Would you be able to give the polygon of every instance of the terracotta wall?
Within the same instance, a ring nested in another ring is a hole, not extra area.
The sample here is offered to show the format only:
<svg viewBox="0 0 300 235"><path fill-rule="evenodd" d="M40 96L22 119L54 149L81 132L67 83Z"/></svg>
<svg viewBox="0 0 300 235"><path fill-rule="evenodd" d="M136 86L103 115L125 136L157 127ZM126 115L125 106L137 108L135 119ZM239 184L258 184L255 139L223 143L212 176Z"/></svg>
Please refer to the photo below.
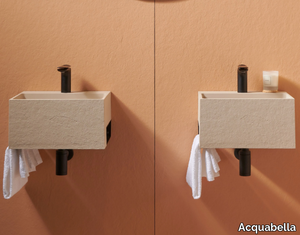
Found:
<svg viewBox="0 0 300 235"><path fill-rule="evenodd" d="M0 2L0 50L1 124L0 161L3 162L4 152L8 144L8 99L24 90L60 90L60 76L55 67L67 63L72 66L72 91L91 90L112 90L112 136L106 150L93 151L75 150L75 155L69 163L69 176L61 177L55 175L55 150L40 150L44 163L37 167L37 172L31 173L27 185L9 200L0 197L0 234L14 235L21 234L42 235L51 234L55 235L96 234L154 234L154 212L154 118L153 114L154 104L154 56L153 52L154 44L154 4L135 1L90 0L80 1L76 0L62 1L13 1L9 0Z"/></svg>
<svg viewBox="0 0 300 235"><path fill-rule="evenodd" d="M19 1L5 0L0 3L0 87L1 91L0 136L0 158L2 163L5 149L8 143L8 99L24 90L60 90L60 78L56 66L66 63L72 64L72 90L112 90L112 137L106 150L95 151L75 151L75 156L69 163L69 174L65 177L55 176L55 150L40 150L44 162L32 173L26 186L9 200L0 199L0 234L155 234L159 235L236 234L240 222L264 224L290 222L300 227L299 150L252 150L252 176L247 178L238 177L238 161L234 158L232 149L219 149L221 176L213 182L207 182L204 178L202 196L198 201L193 199L185 177L192 141L197 132L197 90L236 90L236 67L240 62L249 65L248 90L262 90L262 70L278 70L280 74L279 88L291 94L296 99L296 121L299 117L300 65L300 16L298 12L300 4L297 0L238 0L198 1L194 0L118 1L114 0L62 1ZM296 122L296 137L300 130Z"/></svg>
<svg viewBox="0 0 300 235"><path fill-rule="evenodd" d="M289 222L300 226L300 191L299 187L300 171L299 149L293 150L251 150L252 158L252 176L248 178L238 177L238 161L233 155L233 149L218 149L221 158L220 167L220 177L213 182L203 181L201 198L195 201L192 197L191 192L185 181L185 177L192 141L197 132L197 91L213 90L236 90L237 84L236 68L239 63L244 63L249 66L248 77L248 87L249 91L262 90L262 70L278 70L280 74L279 89L289 92L296 100L296 137L299 137L300 66L300 28L299 1L261 0L236 0L200 1L187 0L157 3L155 7L156 25L156 111L155 119L156 149L156 235L177 234L231 234L242 234L237 232L241 222L248 224L264 224ZM296 146L300 145L300 138L296 139Z"/></svg>

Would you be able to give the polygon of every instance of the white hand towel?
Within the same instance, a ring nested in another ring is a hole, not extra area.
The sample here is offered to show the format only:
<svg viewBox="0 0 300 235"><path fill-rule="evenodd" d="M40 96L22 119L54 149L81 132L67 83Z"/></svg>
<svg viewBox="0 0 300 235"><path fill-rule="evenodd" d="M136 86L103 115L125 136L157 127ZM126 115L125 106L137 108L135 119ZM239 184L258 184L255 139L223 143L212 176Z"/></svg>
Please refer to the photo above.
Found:
<svg viewBox="0 0 300 235"><path fill-rule="evenodd" d="M27 171L28 176L29 174L29 172L36 171L36 166L43 162L41 158L38 150L36 149L22 149L22 154L21 156L25 163Z"/></svg>
<svg viewBox="0 0 300 235"><path fill-rule="evenodd" d="M37 165L43 162L38 151L39 150L23 150L11 149L10 150L8 146L5 153L4 169L3 178L3 195L5 199L9 199L17 192L26 184L28 180L29 172L35 171Z"/></svg>
<svg viewBox="0 0 300 235"><path fill-rule="evenodd" d="M20 154L18 154L19 162L19 170L21 178L25 178L29 176L28 163L27 163L25 158L21 151L23 150L19 150L17 151L22 153Z"/></svg>
<svg viewBox="0 0 300 235"><path fill-rule="evenodd" d="M186 180L188 184L192 189L192 194L194 199L197 199L201 197L202 181L202 177L207 177L207 181L213 181L215 177L219 176L219 168L218 163L221 159L215 149L203 149L204 158L201 155L201 150L199 144L199 135L196 135L193 142L191 153L186 176Z"/></svg>
<svg viewBox="0 0 300 235"><path fill-rule="evenodd" d="M199 144L199 135L198 135L194 138L193 142L189 161L188 166L186 177L186 180L188 184L192 189L192 194L194 199L196 199L200 198L201 194L201 190L202 184L201 185L202 175L202 167L203 167L200 149Z"/></svg>
<svg viewBox="0 0 300 235"><path fill-rule="evenodd" d="M218 163L220 160L220 158L218 154L215 149L203 149L204 155L205 153L206 167L206 176L208 181L214 181L214 178L218 176L219 176L219 172L220 168L219 169Z"/></svg>

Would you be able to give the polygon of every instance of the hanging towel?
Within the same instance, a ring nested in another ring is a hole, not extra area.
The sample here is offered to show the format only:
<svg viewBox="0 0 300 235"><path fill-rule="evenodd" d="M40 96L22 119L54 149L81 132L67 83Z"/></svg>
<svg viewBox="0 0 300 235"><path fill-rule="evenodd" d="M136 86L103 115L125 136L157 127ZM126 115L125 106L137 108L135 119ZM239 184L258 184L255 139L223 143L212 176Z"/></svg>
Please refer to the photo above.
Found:
<svg viewBox="0 0 300 235"><path fill-rule="evenodd" d="M43 162L41 158L38 150L36 149L22 149L20 154L19 155L20 174L22 178L28 177L30 172L35 171L36 171L36 166Z"/></svg>
<svg viewBox="0 0 300 235"><path fill-rule="evenodd" d="M208 181L214 181L214 178L218 176L219 176L219 172L220 168L219 169L218 163L220 160L220 158L216 150L214 149L203 149L203 153L205 154L206 168L206 176Z"/></svg>
<svg viewBox="0 0 300 235"><path fill-rule="evenodd" d="M3 179L3 195L5 199L9 199L17 192L27 183L28 179L29 173L36 170L36 166L42 162L42 160L38 151L39 150L28 150L10 149L7 147L5 154L4 168Z"/></svg>
<svg viewBox="0 0 300 235"><path fill-rule="evenodd" d="M215 149L203 149L204 158L202 157L200 148L199 143L199 135L196 135L193 142L190 157L186 176L186 180L188 184L192 189L192 194L194 199L197 199L201 197L202 181L202 177L206 177L208 181L213 181L215 177L219 176L219 170L218 162L220 161L220 157Z"/></svg>
<svg viewBox="0 0 300 235"><path fill-rule="evenodd" d="M186 176L186 180L188 184L192 189L192 194L194 199L196 199L200 198L201 194L201 182L203 167L200 149L199 144L199 135L197 135L194 139L192 146L189 163L188 162L188 167Z"/></svg>

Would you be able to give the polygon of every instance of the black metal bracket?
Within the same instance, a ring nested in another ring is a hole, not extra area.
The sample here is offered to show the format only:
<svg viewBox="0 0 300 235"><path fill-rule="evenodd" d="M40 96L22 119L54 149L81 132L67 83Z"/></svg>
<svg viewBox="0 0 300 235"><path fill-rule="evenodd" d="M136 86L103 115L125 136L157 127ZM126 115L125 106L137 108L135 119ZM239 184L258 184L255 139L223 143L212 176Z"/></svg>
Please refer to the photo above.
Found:
<svg viewBox="0 0 300 235"><path fill-rule="evenodd" d="M111 121L110 121L106 128L106 145L110 139L111 135Z"/></svg>
<svg viewBox="0 0 300 235"><path fill-rule="evenodd" d="M240 176L250 176L251 174L251 153L249 149L235 149L234 152L235 157L239 160L239 171Z"/></svg>
<svg viewBox="0 0 300 235"><path fill-rule="evenodd" d="M234 149L234 155L239 161L239 151L242 149Z"/></svg>
<svg viewBox="0 0 300 235"><path fill-rule="evenodd" d="M74 151L71 149L66 150L69 152L68 156L68 160L72 159L74 155Z"/></svg>
<svg viewBox="0 0 300 235"><path fill-rule="evenodd" d="M56 175L67 175L67 164L68 160L72 159L73 155L74 155L74 151L71 149L58 149L60 150L56 150Z"/></svg>

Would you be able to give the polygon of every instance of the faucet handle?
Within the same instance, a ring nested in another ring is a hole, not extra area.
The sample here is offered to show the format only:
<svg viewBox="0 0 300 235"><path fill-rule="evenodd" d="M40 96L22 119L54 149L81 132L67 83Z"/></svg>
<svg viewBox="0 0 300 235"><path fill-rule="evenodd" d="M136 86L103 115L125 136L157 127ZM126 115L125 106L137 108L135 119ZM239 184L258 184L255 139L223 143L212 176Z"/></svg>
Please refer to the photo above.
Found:
<svg viewBox="0 0 300 235"><path fill-rule="evenodd" d="M69 69L70 69L71 66L67 64L64 64L64 65L57 67L57 70L60 72L64 72Z"/></svg>

